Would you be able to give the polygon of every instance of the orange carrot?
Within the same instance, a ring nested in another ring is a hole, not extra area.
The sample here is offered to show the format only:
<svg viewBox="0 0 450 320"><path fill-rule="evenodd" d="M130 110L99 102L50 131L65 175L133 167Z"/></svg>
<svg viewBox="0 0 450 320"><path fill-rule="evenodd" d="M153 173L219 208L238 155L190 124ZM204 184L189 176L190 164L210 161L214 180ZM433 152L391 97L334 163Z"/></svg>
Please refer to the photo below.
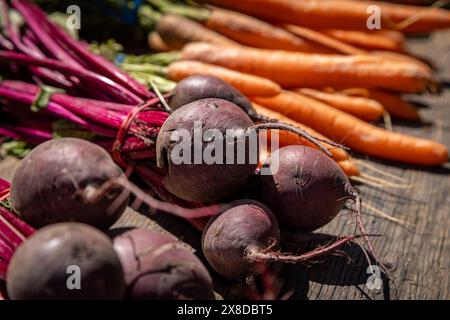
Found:
<svg viewBox="0 0 450 320"><path fill-rule="evenodd" d="M401 96L388 92L381 90L377 90L373 89L369 90L369 94L370 98L377 101L383 105L390 115L399 119L410 120L415 121L420 120L420 116L416 108L411 104L407 101L403 100Z"/></svg>
<svg viewBox="0 0 450 320"><path fill-rule="evenodd" d="M350 160L338 161L338 164L341 168L346 174L347 176L351 177L355 176L359 176L362 174L361 173L357 165L356 164L353 160L349 159Z"/></svg>
<svg viewBox="0 0 450 320"><path fill-rule="evenodd" d="M357 87L361 86L368 87L380 87L405 92L417 92L422 91L434 84L432 75L416 65L411 63L396 61L370 55L359 55L351 56L311 54L282 51L230 46L215 45L207 43L192 43L185 46L182 51L181 58L187 60L197 60L264 77L277 83L286 88L338 86Z"/></svg>
<svg viewBox="0 0 450 320"><path fill-rule="evenodd" d="M368 7L374 3L369 1L335 0L228 0L200 0L200 1L223 7L266 19L273 20L277 20L281 22L301 25L314 28L333 28L357 30L367 30L367 22L370 15L367 11ZM440 9L433 9L376 2L375 4L380 7L381 19L383 28L395 28L394 23L398 23L415 16L420 15L420 17L411 24L402 30L410 32L427 32L437 29L450 27L450 12Z"/></svg>
<svg viewBox="0 0 450 320"><path fill-rule="evenodd" d="M313 137L318 138L324 140L329 140L325 137L323 135L312 129L279 113L254 103L253 106L257 113L261 115L265 116L271 119L275 119L303 130ZM280 147L291 145L298 144L306 145L317 149L317 146L306 140L301 138L299 135L286 131L278 131L279 137L279 141ZM331 152L335 161L345 161L349 159L349 155L342 149L324 143L325 147Z"/></svg>
<svg viewBox="0 0 450 320"><path fill-rule="evenodd" d="M348 54L366 54L367 52L363 50L353 46L322 33L308 28L288 24L284 24L283 27L290 32L298 36L318 43L325 47L332 48L335 52L339 53Z"/></svg>
<svg viewBox="0 0 450 320"><path fill-rule="evenodd" d="M324 88L325 91L329 93L334 93L338 92L345 95L350 96L357 96L372 99L379 102L388 112L392 116L399 119L414 121L420 120L420 116L416 108L410 103L404 100L400 95L390 92L382 90L374 89L358 88L342 89L338 91L334 88Z"/></svg>
<svg viewBox="0 0 450 320"><path fill-rule="evenodd" d="M442 164L448 161L448 150L444 145L433 141L409 136L401 133L391 132L374 126L341 111L333 108L323 103L297 93L286 91L279 95L271 98L253 97L254 101L266 107L283 114L295 120L300 121L333 140L344 144L355 150L369 155L391 160L412 164L429 166Z"/></svg>
<svg viewBox="0 0 450 320"><path fill-rule="evenodd" d="M148 36L148 45L151 50L155 52L167 52L177 50L180 48L175 48L170 46L162 40L159 34L155 32L150 32Z"/></svg>
<svg viewBox="0 0 450 320"><path fill-rule="evenodd" d="M405 38L403 36L400 32L392 31L388 31L398 33L398 36L391 36L390 34L383 31L370 31L372 32L360 31L345 30L335 29L323 29L319 31L338 40L366 50L381 50L400 51L398 52L404 51Z"/></svg>
<svg viewBox="0 0 450 320"><path fill-rule="evenodd" d="M398 24L391 27L407 33L419 33L428 32L439 29L450 28L450 13L448 10L440 9L436 7L431 8L427 8L415 6L399 5L380 2L379 4L382 15L388 17L389 20ZM409 23L405 23L404 26L399 26L404 23L410 21Z"/></svg>
<svg viewBox="0 0 450 320"><path fill-rule="evenodd" d="M276 49L290 51L295 51L317 53L332 53L336 51L316 43L316 41L309 41L310 39L299 37L283 29L253 17L236 12L218 8L211 8L209 18L204 22L207 27L232 39L242 44L257 48Z"/></svg>
<svg viewBox="0 0 450 320"><path fill-rule="evenodd" d="M275 96L281 92L280 86L273 82L267 79L252 75L243 73L213 65L195 61L178 61L170 64L167 70L167 77L171 80L177 82L189 76L198 74L214 76L226 81L244 94L246 95L269 96Z"/></svg>
<svg viewBox="0 0 450 320"><path fill-rule="evenodd" d="M425 72L432 73L432 70L430 66L422 60L420 60L420 59L404 53L388 51L371 51L370 54L371 54L388 59L395 61L396 61L415 64L417 66L423 69Z"/></svg>
<svg viewBox="0 0 450 320"><path fill-rule="evenodd" d="M181 16L169 14L162 17L158 22L156 26L156 31L161 37L164 42L171 47L180 49L187 43L198 41L202 41L221 44L224 45L239 45L232 40L225 37L224 36L213 31L196 22Z"/></svg>
<svg viewBox="0 0 450 320"><path fill-rule="evenodd" d="M307 88L306 88L296 90L296 91L311 98L321 101L340 110L353 115L356 117L366 121L375 121L380 119L386 111L384 107L378 102L374 100L362 97L353 97L339 93L329 93Z"/></svg>
<svg viewBox="0 0 450 320"><path fill-rule="evenodd" d="M316 42L321 45L335 50L336 53L355 55L361 55L370 54L387 58L391 60L416 64L418 66L424 68L427 72L431 72L431 68L427 64L420 60L407 54L399 52L383 51L367 51L345 43L346 42L341 41L322 33L314 30L298 26L285 24L283 28L305 39ZM352 30L347 32L353 32Z"/></svg>

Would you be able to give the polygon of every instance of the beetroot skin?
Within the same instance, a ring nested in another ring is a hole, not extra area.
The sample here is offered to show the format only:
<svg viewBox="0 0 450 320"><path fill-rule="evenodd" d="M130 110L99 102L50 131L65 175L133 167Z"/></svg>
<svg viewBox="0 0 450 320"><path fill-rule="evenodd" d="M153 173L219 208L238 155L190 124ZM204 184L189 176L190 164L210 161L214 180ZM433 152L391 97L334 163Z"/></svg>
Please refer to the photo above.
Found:
<svg viewBox="0 0 450 320"><path fill-rule="evenodd" d="M280 236L277 222L275 217L267 207L255 201L236 205L218 216L214 217L210 220L203 233L202 240L202 247L204 255L214 270L220 274L230 279L242 279L257 272L255 261L248 259L248 254L252 252L263 252L269 248L276 250L279 244Z"/></svg>
<svg viewBox="0 0 450 320"><path fill-rule="evenodd" d="M201 99L214 98L219 98L233 103L239 107L248 114L248 116L254 120L260 120L261 118L257 114L250 101L231 85L223 80L213 76L203 75L193 75L182 80L178 83L173 91L169 101L171 109L175 110L185 105Z"/></svg>
<svg viewBox="0 0 450 320"><path fill-rule="evenodd" d="M347 177L335 161L317 150L298 145L281 148L265 161L264 166L271 168L273 159L279 157L279 168L273 175L260 176L261 182L261 193L263 202L273 210L281 226L288 228L306 231L316 230L331 221L340 211L351 196L348 190L353 190Z"/></svg>
<svg viewBox="0 0 450 320"><path fill-rule="evenodd" d="M217 216L213 217L203 231L202 242L203 253L213 269L218 273L231 280L242 280L262 272L271 262L294 263L300 263L309 261L333 251L355 238L351 236L342 237L327 246L317 248L311 251L296 255L280 252L280 233L276 219L272 212L264 205L255 201L248 200L237 202L234 206ZM301 241L308 241L308 236L304 236Z"/></svg>
<svg viewBox="0 0 450 320"><path fill-rule="evenodd" d="M193 158L194 152L194 122L200 121L204 132L209 129L219 129L225 137L227 129L241 129L244 133L253 123L246 113L233 103L220 99L203 99L183 106L171 114L161 128L156 144L158 165L168 171L164 179L164 184L168 190L180 198L190 201L209 203L217 201L233 193L251 177L257 166L257 161L246 160L243 164L225 164L226 151L224 151L223 164L207 164L203 160L201 164L194 164ZM191 133L191 139L190 143L192 156L191 163L174 164L172 160L172 151L177 142L171 139L173 131L184 129ZM214 142L203 142L203 151L208 145ZM246 143L246 153L249 148ZM239 149L235 146L235 153Z"/></svg>
<svg viewBox="0 0 450 320"><path fill-rule="evenodd" d="M198 258L185 247L181 246L177 239L168 235L143 229L133 229L119 233L113 238L114 247L122 262L127 286L127 299L134 299L213 299L212 280L208 272Z"/></svg>
<svg viewBox="0 0 450 320"><path fill-rule="evenodd" d="M84 299L88 300L97 299L122 299L125 291L125 285L122 267L118 256L114 250L110 239L104 234L90 226L78 223L59 223L42 228L25 241L15 252L9 265L6 279L8 296L14 300L51 300ZM77 272L69 268L72 266L79 267L80 288L69 288L68 284L76 285L76 280L71 281L70 277Z"/></svg>
<svg viewBox="0 0 450 320"><path fill-rule="evenodd" d="M72 138L62 138L48 141L36 147L21 162L13 176L11 190L11 202L13 206L22 216L28 222L35 227L41 227L53 223L71 221L86 223L101 228L106 228L113 224L124 211L127 205L129 196L118 199L122 195L122 188L115 188L96 201L89 201L80 193L96 189L109 180L123 175L122 171L113 161L108 153L99 146L84 140Z"/></svg>

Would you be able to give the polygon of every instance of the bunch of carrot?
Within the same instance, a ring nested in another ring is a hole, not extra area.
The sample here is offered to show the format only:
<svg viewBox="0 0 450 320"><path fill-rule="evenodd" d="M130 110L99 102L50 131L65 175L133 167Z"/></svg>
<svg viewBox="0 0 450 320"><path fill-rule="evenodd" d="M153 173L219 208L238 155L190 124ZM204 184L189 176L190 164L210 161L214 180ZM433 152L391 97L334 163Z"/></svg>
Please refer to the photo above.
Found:
<svg viewBox="0 0 450 320"><path fill-rule="evenodd" d="M284 121L288 119L307 126L326 137L343 144L360 153L401 162L426 166L444 164L448 159L447 147L437 142L416 138L377 127L373 122L383 119L389 123L390 117L410 121L420 121L420 116L415 107L401 97L402 93L436 92L438 87L431 68L427 62L408 53L405 48L405 33L427 32L450 27L450 13L445 9L395 5L380 2L382 28L378 30L367 30L367 22L370 16L366 9L372 3L354 0L309 0L301 1L277 0L199 0L197 5L167 0L147 0L141 11L141 18L153 19L153 29L149 37L149 47L155 51L165 52L148 59L135 57L122 64L123 69L135 75L151 72L176 82L195 74L213 75L226 80L262 107L275 112L272 116Z"/></svg>

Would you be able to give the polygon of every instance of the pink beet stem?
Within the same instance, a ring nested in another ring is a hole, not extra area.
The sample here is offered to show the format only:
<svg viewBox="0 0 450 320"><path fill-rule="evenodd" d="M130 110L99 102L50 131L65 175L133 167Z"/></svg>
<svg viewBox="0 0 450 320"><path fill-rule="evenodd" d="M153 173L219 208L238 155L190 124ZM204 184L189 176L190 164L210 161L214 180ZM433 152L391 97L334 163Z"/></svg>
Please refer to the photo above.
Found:
<svg viewBox="0 0 450 320"><path fill-rule="evenodd" d="M74 122L74 123L87 128L92 131L99 134L107 136L115 136L115 132L113 131L91 123L81 118L65 108L60 105L50 101L47 106L44 110L62 118ZM11 90L11 89L2 87L0 86L0 96L4 98L12 100L28 105L30 105L34 102L35 96ZM111 124L110 119L108 118L101 118L102 114L96 114L92 115L89 111L89 109L78 108L78 111L83 112L85 116L89 115L93 118L98 121L103 120L102 124Z"/></svg>
<svg viewBox="0 0 450 320"><path fill-rule="evenodd" d="M46 33L41 22L33 15L21 1L13 0L12 4L17 11L21 14L25 21L38 39L47 49L54 57L61 61L64 61L65 64L71 66L75 68L82 68L82 65L79 63L70 55L54 41L53 37Z"/></svg>
<svg viewBox="0 0 450 320"><path fill-rule="evenodd" d="M54 59L44 58L34 58L23 54L10 51L4 51L0 51L0 60L9 63L13 62L18 64L22 64L28 66L40 66L61 72L67 75L75 76L86 81L92 85L96 86L98 90L103 90L115 98L120 102L136 105L142 102L143 100L131 92L110 79L87 70L73 67Z"/></svg>
<svg viewBox="0 0 450 320"><path fill-rule="evenodd" d="M37 17L37 19L48 27L50 32L58 37L59 40L78 56L79 56L88 64L100 73L136 93L143 99L147 99L155 97L155 95L149 91L145 85L143 85L118 68L113 64L102 57L95 55L87 50L83 45L71 37L48 19L44 12L38 7L27 1L21 1L24 7L27 6L29 10L33 12Z"/></svg>
<svg viewBox="0 0 450 320"><path fill-rule="evenodd" d="M3 261L10 261L11 258L14 252L14 248L11 247L10 243L6 241L1 233L0 234L0 259Z"/></svg>
<svg viewBox="0 0 450 320"><path fill-rule="evenodd" d="M35 229L29 225L15 214L11 212L5 208L0 208L0 213L4 219L8 221L13 227L19 230L21 234L25 235L27 237L34 233Z"/></svg>

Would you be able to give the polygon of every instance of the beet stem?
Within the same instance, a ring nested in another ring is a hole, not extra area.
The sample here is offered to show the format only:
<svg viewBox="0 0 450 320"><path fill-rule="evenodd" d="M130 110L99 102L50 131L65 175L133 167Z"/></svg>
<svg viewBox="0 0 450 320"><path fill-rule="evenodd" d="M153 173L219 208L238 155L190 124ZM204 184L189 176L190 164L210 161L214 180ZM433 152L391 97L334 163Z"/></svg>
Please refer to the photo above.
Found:
<svg viewBox="0 0 450 320"><path fill-rule="evenodd" d="M68 65L78 68L82 68L82 65L77 61L55 42L53 37L46 33L41 24L36 18L28 9L24 4L19 1L15 0L11 3L17 11L21 14L27 24L33 32L34 34L50 53L59 60L64 62Z"/></svg>
<svg viewBox="0 0 450 320"><path fill-rule="evenodd" d="M2 223L18 238L22 241L24 241L26 238L20 231L3 216L3 210L0 210L0 223ZM0 227L1 229L1 224Z"/></svg>
<svg viewBox="0 0 450 320"><path fill-rule="evenodd" d="M40 66L61 72L70 75L85 79L87 81L97 86L99 90L103 90L120 101L130 104L138 104L143 102L143 100L125 88L108 78L85 69L76 68L54 59L44 58L36 58L11 51L6 51L0 51L0 61L4 61L8 63L12 62L29 66Z"/></svg>
<svg viewBox="0 0 450 320"><path fill-rule="evenodd" d="M86 64L92 67L99 73L100 73L124 86L144 99L154 98L154 95L145 87L147 86L141 84L107 60L90 52L86 47L71 37L52 22L48 20L48 19L44 12L37 6L29 2L22 3L41 21L49 28L49 31L56 35L60 41L78 56L82 58Z"/></svg>
<svg viewBox="0 0 450 320"><path fill-rule="evenodd" d="M165 212L185 219L189 219L209 217L213 216L219 213L226 205L214 205L198 208L185 208L175 204L159 200L146 193L123 176L121 177L111 179L95 190L91 189L86 189L77 193L80 195L87 201L95 203L104 196L109 191L118 187L122 187L132 193L140 200L155 210Z"/></svg>

